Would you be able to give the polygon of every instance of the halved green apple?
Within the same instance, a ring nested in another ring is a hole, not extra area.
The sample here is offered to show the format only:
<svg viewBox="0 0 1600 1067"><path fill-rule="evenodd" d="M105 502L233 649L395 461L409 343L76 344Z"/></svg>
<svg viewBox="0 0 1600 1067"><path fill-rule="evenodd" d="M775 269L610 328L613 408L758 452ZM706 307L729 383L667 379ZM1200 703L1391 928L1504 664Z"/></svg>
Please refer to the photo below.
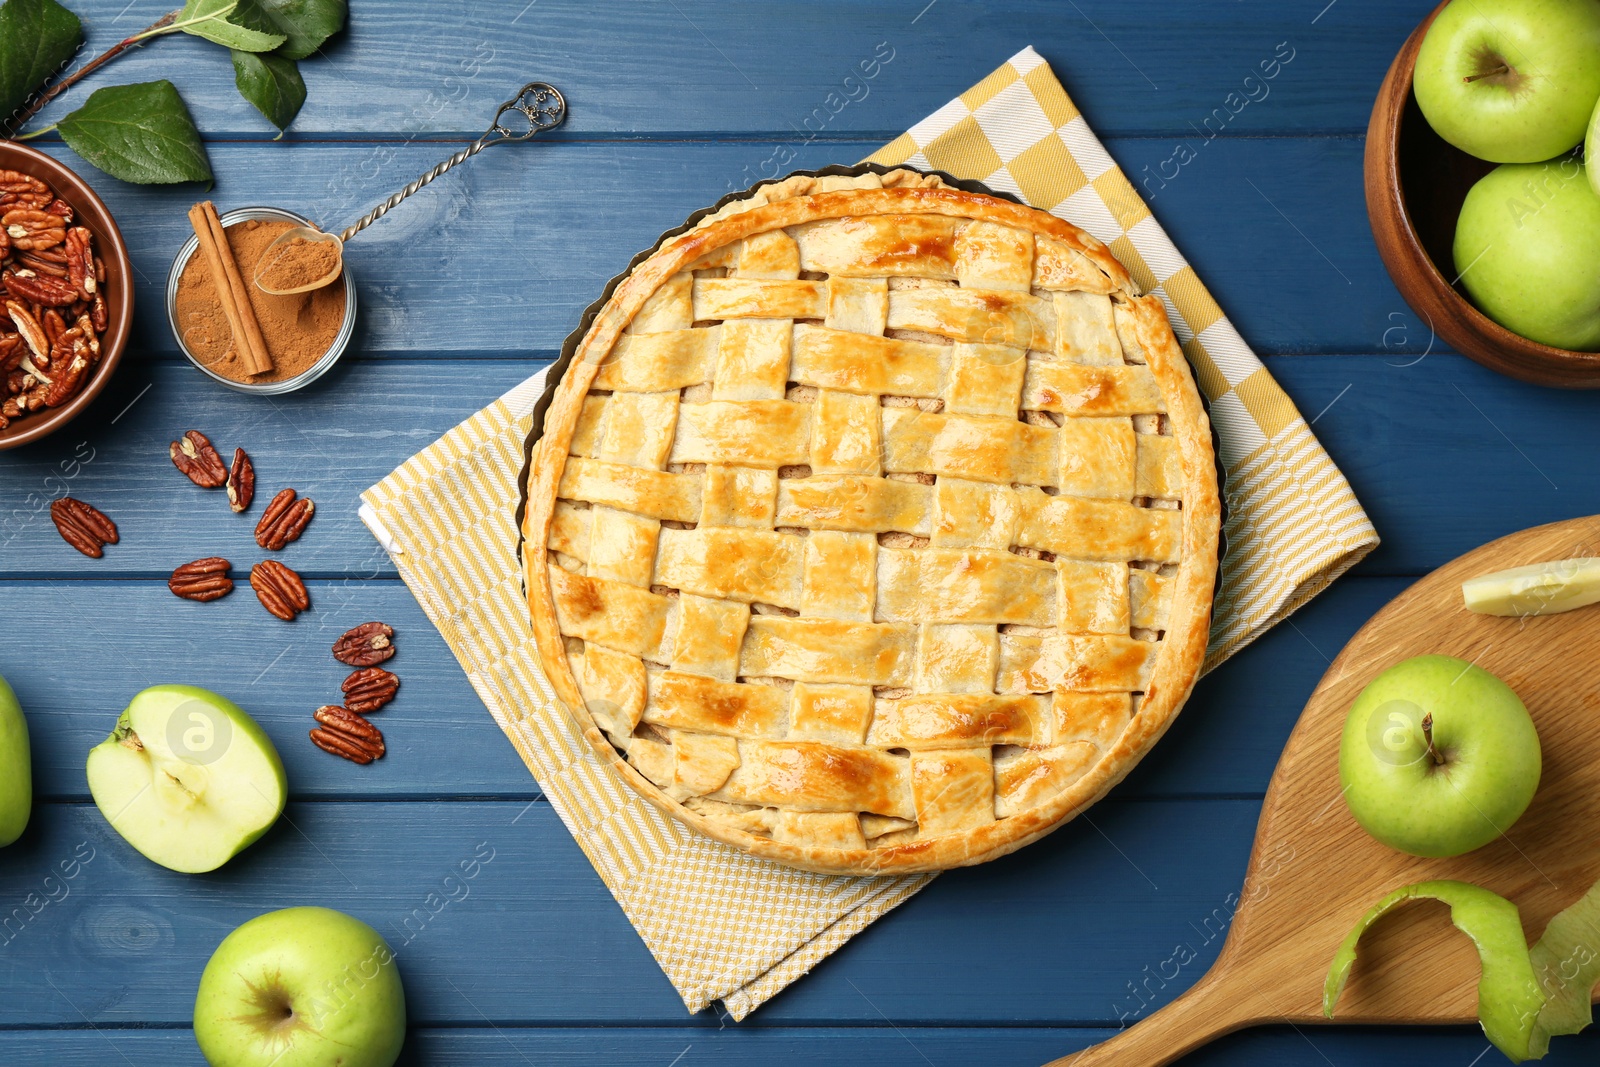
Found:
<svg viewBox="0 0 1600 1067"><path fill-rule="evenodd" d="M190 685L158 685L137 693L106 740L89 752L87 778L96 805L118 833L148 859L178 872L197 873L215 870L264 834L275 822L286 803L287 783L281 760L268 736L244 710L218 694Z"/></svg>

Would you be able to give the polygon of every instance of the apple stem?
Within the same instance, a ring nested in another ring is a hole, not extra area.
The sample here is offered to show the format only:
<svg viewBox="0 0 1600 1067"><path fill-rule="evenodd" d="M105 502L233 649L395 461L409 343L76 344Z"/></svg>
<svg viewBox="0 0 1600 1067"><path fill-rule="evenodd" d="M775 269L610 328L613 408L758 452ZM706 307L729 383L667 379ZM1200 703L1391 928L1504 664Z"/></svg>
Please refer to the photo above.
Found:
<svg viewBox="0 0 1600 1067"><path fill-rule="evenodd" d="M1501 62L1493 68L1474 75L1466 76L1463 80L1467 83L1471 83L1484 78L1493 77L1510 73L1511 69L1508 64Z"/></svg>
<svg viewBox="0 0 1600 1067"><path fill-rule="evenodd" d="M1435 766L1441 766L1446 762L1435 746L1432 731L1433 721L1431 713L1425 714L1420 724L1426 744L1427 754Z"/></svg>

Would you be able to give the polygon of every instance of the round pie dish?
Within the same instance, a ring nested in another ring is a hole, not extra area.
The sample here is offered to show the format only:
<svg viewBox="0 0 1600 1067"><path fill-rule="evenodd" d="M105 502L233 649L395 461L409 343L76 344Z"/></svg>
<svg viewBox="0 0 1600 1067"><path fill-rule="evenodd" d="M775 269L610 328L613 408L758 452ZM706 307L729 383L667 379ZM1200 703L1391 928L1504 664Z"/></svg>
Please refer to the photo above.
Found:
<svg viewBox="0 0 1600 1067"><path fill-rule="evenodd" d="M105 293L109 324L100 338L101 356L93 374L76 395L62 406L16 419L0 431L0 451L42 439L73 420L95 400L110 381L122 357L131 331L134 301L132 283L133 271L123 238L109 210L86 181L54 158L32 147L12 141L0 140L0 170L12 170L35 177L47 184L73 208L77 223L87 227L94 235L96 252L106 268Z"/></svg>
<svg viewBox="0 0 1600 1067"><path fill-rule="evenodd" d="M1086 808L1119 781L1167 729L1189 694L1203 662L1216 578L1221 505L1211 431L1196 385L1158 300L1146 296L1103 244L1057 217L906 169L849 176L795 176L722 206L636 263L595 315L555 390L528 468L522 542L531 620L549 680L597 753L654 804L711 837L776 862L831 874L896 874L983 863L1039 838Z"/></svg>

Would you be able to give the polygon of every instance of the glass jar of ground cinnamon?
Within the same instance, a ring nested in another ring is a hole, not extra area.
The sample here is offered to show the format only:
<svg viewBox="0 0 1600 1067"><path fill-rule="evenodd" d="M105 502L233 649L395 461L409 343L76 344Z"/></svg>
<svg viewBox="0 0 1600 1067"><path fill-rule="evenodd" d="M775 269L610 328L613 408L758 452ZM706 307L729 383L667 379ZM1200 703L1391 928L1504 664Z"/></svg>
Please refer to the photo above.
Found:
<svg viewBox="0 0 1600 1067"><path fill-rule="evenodd" d="M259 375L250 373L250 363L236 343L206 256L198 254L198 241L192 238L175 259L167 287L169 321L182 350L201 370L230 387L251 392L280 393L299 388L320 376L338 359L354 330L355 293L348 266L340 279L320 289L287 296L270 295L251 283L245 287L273 366ZM239 275L251 280L262 255L275 239L289 229L310 224L294 213L274 208L239 208L220 217Z"/></svg>

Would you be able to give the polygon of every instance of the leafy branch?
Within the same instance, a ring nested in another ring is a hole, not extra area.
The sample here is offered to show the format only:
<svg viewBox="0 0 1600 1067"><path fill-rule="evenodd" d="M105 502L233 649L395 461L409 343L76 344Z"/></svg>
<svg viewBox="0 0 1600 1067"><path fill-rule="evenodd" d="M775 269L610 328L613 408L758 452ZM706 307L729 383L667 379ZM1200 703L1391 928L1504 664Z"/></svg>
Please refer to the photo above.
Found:
<svg viewBox="0 0 1600 1067"><path fill-rule="evenodd" d="M238 92L282 132L293 121L307 96L297 62L314 54L346 22L347 0L192 0L63 77L57 75L83 44L81 20L55 0L5 0L0 5L0 116L0 135L26 139L54 130L85 159L116 177L140 183L208 180L212 175L200 136L176 88L167 80L96 90L81 108L52 125L26 134L19 133L41 110L88 75L147 40L181 31L230 48Z"/></svg>

